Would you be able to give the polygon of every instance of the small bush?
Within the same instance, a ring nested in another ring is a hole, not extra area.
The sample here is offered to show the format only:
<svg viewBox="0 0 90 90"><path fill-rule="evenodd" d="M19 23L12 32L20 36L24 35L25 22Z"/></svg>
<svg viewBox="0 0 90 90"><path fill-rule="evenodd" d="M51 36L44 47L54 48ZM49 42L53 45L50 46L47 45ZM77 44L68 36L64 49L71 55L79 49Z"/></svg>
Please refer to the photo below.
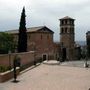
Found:
<svg viewBox="0 0 90 90"><path fill-rule="evenodd" d="M3 72L7 71L8 69L9 71L9 67L4 66L0 66L0 73Z"/></svg>

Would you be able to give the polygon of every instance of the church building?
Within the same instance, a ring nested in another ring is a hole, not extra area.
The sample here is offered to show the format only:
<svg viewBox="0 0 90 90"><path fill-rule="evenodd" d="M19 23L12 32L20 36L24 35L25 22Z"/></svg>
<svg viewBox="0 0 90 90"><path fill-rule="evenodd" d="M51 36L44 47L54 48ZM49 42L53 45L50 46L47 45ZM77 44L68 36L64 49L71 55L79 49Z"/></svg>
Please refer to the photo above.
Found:
<svg viewBox="0 0 90 90"><path fill-rule="evenodd" d="M53 40L53 36L54 32L50 29L48 27L44 26L35 27L27 28L27 47L28 51L34 51L36 52L36 56L40 57L44 60L52 59L56 59L60 58L59 59L61 58L63 61L68 60L74 60L75 58L75 34L74 21L76 20L70 17L67 16L58 20L60 20L60 41L59 43L55 43ZM18 45L18 36L19 30L8 30L10 31L5 31L8 33L14 36L14 39L17 43Z"/></svg>
<svg viewBox="0 0 90 90"><path fill-rule="evenodd" d="M46 60L53 58L54 51L53 42L53 36L54 32L47 27L45 26L38 26L40 27L35 27L27 28L27 51L35 51L37 57L41 57L44 61L45 60L48 59ZM17 43L18 45L18 36L19 30L8 30L10 31L5 31L8 33L14 36L14 39Z"/></svg>

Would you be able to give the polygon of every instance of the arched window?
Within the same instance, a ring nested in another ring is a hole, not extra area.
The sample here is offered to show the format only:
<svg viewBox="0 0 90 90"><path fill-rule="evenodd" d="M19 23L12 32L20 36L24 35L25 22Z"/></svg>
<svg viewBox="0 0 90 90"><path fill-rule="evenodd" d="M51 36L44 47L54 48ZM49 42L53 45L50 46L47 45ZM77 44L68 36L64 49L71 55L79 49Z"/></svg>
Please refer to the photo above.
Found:
<svg viewBox="0 0 90 90"><path fill-rule="evenodd" d="M65 24L67 24L67 20L65 20Z"/></svg>
<svg viewBox="0 0 90 90"><path fill-rule="evenodd" d="M70 28L70 33L74 33L74 28Z"/></svg>
<svg viewBox="0 0 90 90"><path fill-rule="evenodd" d="M67 26L65 29L65 33L67 33Z"/></svg>
<svg viewBox="0 0 90 90"><path fill-rule="evenodd" d="M73 25L73 21L71 19L70 24Z"/></svg>
<svg viewBox="0 0 90 90"><path fill-rule="evenodd" d="M63 26L63 19L61 23L62 23Z"/></svg>
<svg viewBox="0 0 90 90"><path fill-rule="evenodd" d="M61 28L61 32L62 34L64 29L62 28Z"/></svg>
<svg viewBox="0 0 90 90"><path fill-rule="evenodd" d="M72 28L70 27L69 33L72 33Z"/></svg>

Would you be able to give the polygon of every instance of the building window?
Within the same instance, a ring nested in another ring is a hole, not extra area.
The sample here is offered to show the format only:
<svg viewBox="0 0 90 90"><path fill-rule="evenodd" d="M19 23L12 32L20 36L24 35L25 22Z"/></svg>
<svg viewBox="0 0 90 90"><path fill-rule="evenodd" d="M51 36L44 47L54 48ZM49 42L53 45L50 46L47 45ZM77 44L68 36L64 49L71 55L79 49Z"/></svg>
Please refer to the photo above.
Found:
<svg viewBox="0 0 90 90"><path fill-rule="evenodd" d="M62 24L66 24L66 23L65 19L63 22L65 23Z"/></svg>
<svg viewBox="0 0 90 90"><path fill-rule="evenodd" d="M70 28L69 33L72 33L72 28Z"/></svg>
<svg viewBox="0 0 90 90"><path fill-rule="evenodd" d="M61 28L61 32L62 34L64 29L62 28Z"/></svg>
<svg viewBox="0 0 90 90"><path fill-rule="evenodd" d="M72 27L70 32L73 33L74 33L74 27L73 29Z"/></svg>
<svg viewBox="0 0 90 90"><path fill-rule="evenodd" d="M65 20L65 24L67 24L67 20Z"/></svg>
<svg viewBox="0 0 90 90"><path fill-rule="evenodd" d="M74 33L74 28L70 28L70 33Z"/></svg>
<svg viewBox="0 0 90 90"><path fill-rule="evenodd" d="M71 19L70 24L74 25L73 24L73 21Z"/></svg>
<svg viewBox="0 0 90 90"><path fill-rule="evenodd" d="M65 28L65 33L67 33L67 28Z"/></svg>
<svg viewBox="0 0 90 90"><path fill-rule="evenodd" d="M61 23L62 23L63 26L63 19Z"/></svg>
<svg viewBox="0 0 90 90"><path fill-rule="evenodd" d="M68 19L67 24L70 24L70 21Z"/></svg>

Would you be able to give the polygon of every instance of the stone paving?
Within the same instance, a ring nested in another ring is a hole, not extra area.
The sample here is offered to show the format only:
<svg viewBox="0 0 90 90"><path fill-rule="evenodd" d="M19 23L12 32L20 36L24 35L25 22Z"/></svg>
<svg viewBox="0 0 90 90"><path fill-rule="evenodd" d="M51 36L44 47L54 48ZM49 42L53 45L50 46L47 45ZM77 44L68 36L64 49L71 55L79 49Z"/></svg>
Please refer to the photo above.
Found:
<svg viewBox="0 0 90 90"><path fill-rule="evenodd" d="M86 69L88 68L74 67L68 67L67 65L65 66L58 63L60 62L54 61L45 61L45 62L35 68L31 69L32 68L27 68L29 69L25 71L25 74L24 72L19 75L17 79L21 82L16 83L12 83L12 81L13 79L7 82L3 83L0 84L0 90L89 90L90 86L90 68Z"/></svg>
<svg viewBox="0 0 90 90"><path fill-rule="evenodd" d="M61 65L65 66L78 67L84 68L85 60L80 60L82 61L69 61L61 63ZM89 64L89 69L90 67L90 59L89 61L88 59L87 64Z"/></svg>

